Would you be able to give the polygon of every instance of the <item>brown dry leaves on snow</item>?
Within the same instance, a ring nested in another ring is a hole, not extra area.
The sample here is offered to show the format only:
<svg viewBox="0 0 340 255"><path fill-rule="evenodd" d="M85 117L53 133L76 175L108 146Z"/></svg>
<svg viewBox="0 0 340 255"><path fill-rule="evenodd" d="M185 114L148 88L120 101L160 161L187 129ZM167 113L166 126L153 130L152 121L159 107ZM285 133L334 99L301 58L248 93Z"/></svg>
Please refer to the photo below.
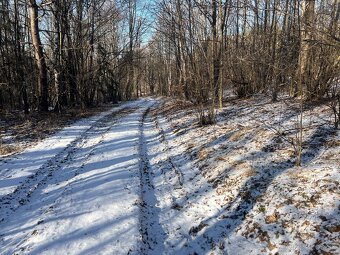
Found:
<svg viewBox="0 0 340 255"><path fill-rule="evenodd" d="M305 105L304 114L303 147L303 167L295 167L296 152L294 147L296 140L299 103L291 99L286 99L276 103L271 103L269 98L228 101L222 110L218 110L216 125L199 127L197 110L191 103L168 100L157 113L167 116L180 143L186 145L187 151L202 175L215 191L216 196L209 198L216 201L220 208L226 208L240 200L240 205L231 215L227 209L220 219L233 218L243 221L230 236L241 236L251 242L260 243L266 247L257 254L305 254L306 250L314 254L338 254L340 250L340 187L339 181L340 169L340 134L332 126L332 112L326 104Z"/></svg>

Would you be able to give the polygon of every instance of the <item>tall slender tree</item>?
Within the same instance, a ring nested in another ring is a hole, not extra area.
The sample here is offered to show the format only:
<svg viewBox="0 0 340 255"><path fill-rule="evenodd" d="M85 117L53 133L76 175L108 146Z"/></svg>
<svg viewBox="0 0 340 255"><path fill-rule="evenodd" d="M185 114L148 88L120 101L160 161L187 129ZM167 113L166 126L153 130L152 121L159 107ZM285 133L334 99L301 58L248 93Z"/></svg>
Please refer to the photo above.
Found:
<svg viewBox="0 0 340 255"><path fill-rule="evenodd" d="M29 0L28 5L30 17L30 27L36 63L38 71L38 79L39 101L39 107L41 111L48 111L48 86L47 67L45 58L44 53L43 44L42 44L40 36L39 23L38 6L35 0Z"/></svg>

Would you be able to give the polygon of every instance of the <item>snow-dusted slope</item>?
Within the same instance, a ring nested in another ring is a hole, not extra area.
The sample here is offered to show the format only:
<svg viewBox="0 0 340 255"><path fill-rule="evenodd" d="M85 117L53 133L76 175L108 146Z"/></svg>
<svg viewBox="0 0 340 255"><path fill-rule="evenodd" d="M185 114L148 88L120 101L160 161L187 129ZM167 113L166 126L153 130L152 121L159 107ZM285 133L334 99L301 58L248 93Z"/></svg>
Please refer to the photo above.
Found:
<svg viewBox="0 0 340 255"><path fill-rule="evenodd" d="M295 167L294 146L290 143L296 140L296 126L298 111L294 101L284 100L273 104L266 98L256 98L248 100L232 102L218 112L216 125L200 127L197 123L197 111L189 103L169 100L154 113L154 124L159 130L159 142L149 146L149 154L154 156L151 161L156 183L156 196L160 198L160 220L168 236L165 254L228 254L232 255L285 254L321 254L336 255L340 253L340 135L328 120L331 113L327 106L309 106L304 109L302 167ZM159 117L162 112L168 119Z"/></svg>

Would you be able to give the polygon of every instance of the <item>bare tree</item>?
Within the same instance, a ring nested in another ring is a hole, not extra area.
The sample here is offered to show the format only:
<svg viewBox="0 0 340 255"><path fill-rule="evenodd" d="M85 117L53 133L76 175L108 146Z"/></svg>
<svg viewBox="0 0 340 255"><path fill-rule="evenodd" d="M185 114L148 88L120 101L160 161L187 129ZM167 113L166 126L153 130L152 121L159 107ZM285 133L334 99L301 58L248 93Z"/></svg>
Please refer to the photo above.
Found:
<svg viewBox="0 0 340 255"><path fill-rule="evenodd" d="M30 17L30 27L35 56L36 63L38 70L38 77L39 99L39 106L41 111L48 111L48 88L47 71L47 67L42 43L40 37L39 25L38 6L35 0L29 0L28 5Z"/></svg>

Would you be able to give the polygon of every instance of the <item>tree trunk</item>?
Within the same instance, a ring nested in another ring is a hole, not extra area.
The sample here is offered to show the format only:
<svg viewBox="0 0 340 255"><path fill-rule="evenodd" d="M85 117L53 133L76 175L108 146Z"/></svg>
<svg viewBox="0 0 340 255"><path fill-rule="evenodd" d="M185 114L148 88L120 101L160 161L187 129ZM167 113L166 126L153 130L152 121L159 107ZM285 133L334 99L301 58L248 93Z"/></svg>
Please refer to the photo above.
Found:
<svg viewBox="0 0 340 255"><path fill-rule="evenodd" d="M30 0L28 5L30 16L30 27L35 56L36 63L38 70L38 77L39 99L39 110L44 111L48 111L48 93L47 72L47 68L43 50L43 46L41 42L38 23L39 19L38 14L38 6L35 0Z"/></svg>
<svg viewBox="0 0 340 255"><path fill-rule="evenodd" d="M303 14L303 28L301 36L300 60L299 66L300 74L299 73L301 80L302 84L301 85L306 88L307 93L307 98L310 99L314 97L313 84L313 71L312 69L314 56L312 54L311 41L314 36L314 31L313 31L315 15L315 0L305 0L303 8L304 13Z"/></svg>

